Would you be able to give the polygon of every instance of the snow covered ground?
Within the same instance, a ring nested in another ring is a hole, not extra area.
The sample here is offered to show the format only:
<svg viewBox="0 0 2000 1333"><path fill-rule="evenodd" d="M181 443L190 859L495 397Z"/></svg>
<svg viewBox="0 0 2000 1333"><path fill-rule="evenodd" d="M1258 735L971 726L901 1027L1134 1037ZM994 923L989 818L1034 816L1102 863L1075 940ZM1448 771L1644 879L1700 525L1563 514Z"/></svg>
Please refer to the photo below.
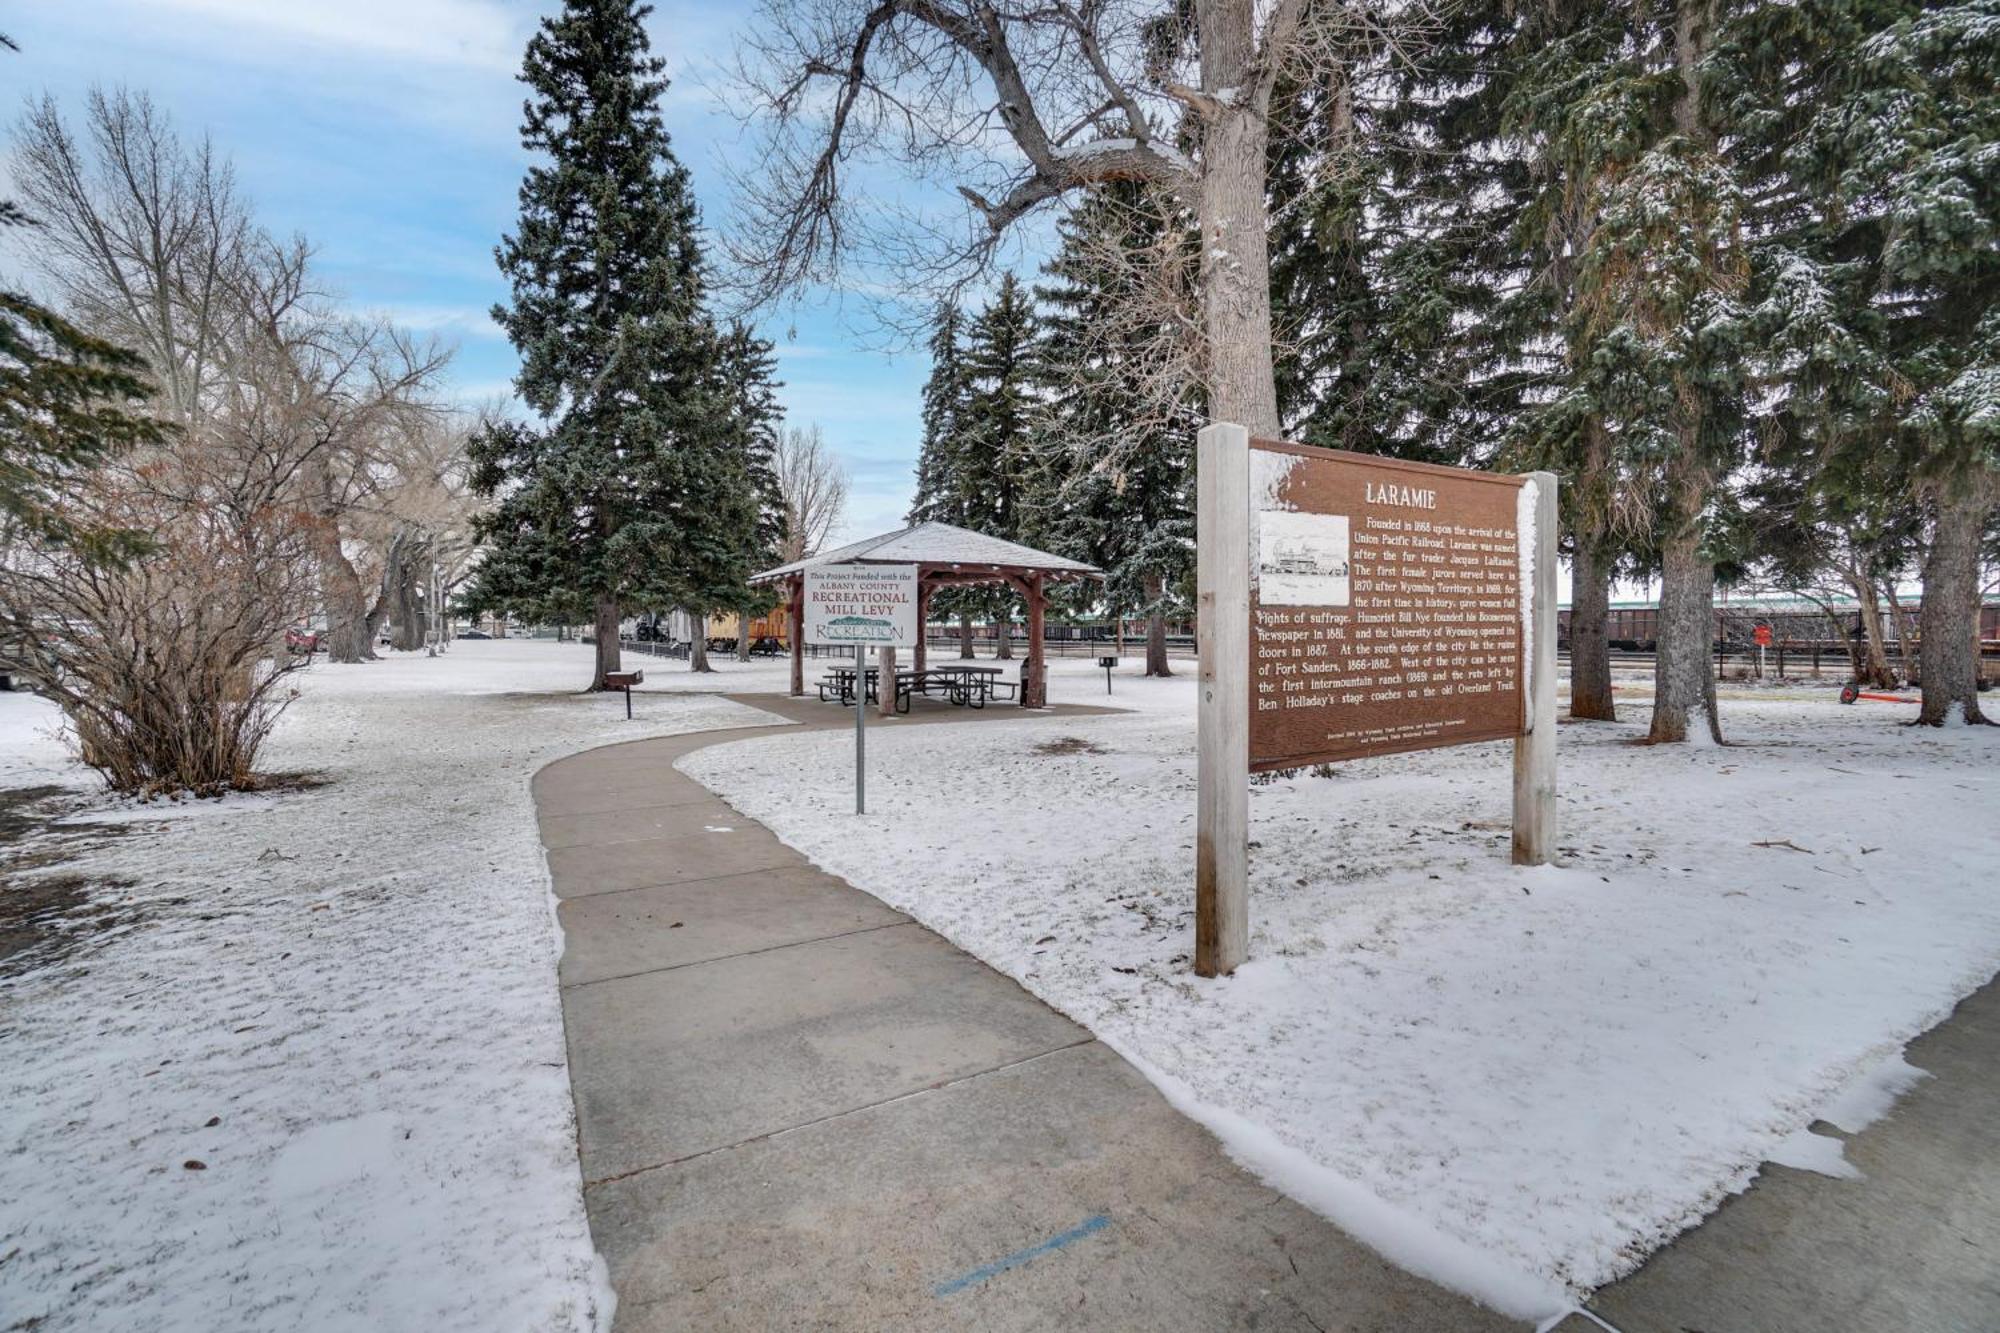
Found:
<svg viewBox="0 0 2000 1333"><path fill-rule="evenodd" d="M265 768L317 773L323 786L161 809L108 803L50 737L55 711L29 695L0 695L0 787L74 785L78 820L116 823L125 830L60 869L104 881L119 923L0 977L0 1318L8 1328L111 1330L585 1330L608 1326L609 1300L582 1211L555 967L559 944L527 783L548 759L605 741L776 720L726 700L688 695L641 696L630 724L616 698L578 696L589 654L574 643L469 640L436 661L416 654L356 667L313 666L266 753Z"/></svg>
<svg viewBox="0 0 2000 1333"><path fill-rule="evenodd" d="M2000 901L1990 884L2000 781L2000 730L1905 730L1903 709L1839 707L1828 692L1770 699L1724 690L1729 748L1641 747L1643 701L1626 723L1561 729L1560 867L1509 866L1509 747L1488 744L1347 764L1331 779L1276 780L1252 789L1252 962L1231 979L1207 983L1192 976L1193 681L1119 677L1111 701L1085 662L1055 663L1055 699L1136 708L1123 716L1025 721L1008 727L870 728L870 816L856 819L845 782L801 789L799 773L837 774L852 742L840 732L764 737L700 750L682 766L830 870L932 926L1094 1030L1218 1132L1244 1162L1402 1262L1518 1315L1538 1316L1621 1274L1749 1181L1765 1158L1838 1157L1796 1137L1821 1111L1897 1081L1900 1047L2000 969Z"/></svg>

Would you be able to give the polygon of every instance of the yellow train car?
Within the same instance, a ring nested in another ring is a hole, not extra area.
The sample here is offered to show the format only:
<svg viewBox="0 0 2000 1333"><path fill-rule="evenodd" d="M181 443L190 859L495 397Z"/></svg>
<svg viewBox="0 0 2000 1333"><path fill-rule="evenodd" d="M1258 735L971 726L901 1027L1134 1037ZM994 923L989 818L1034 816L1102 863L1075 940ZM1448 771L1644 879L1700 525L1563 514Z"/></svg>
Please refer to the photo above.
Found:
<svg viewBox="0 0 2000 1333"><path fill-rule="evenodd" d="M789 609L780 605L764 615L752 618L750 622L750 637L753 645L768 642L782 648L789 648ZM740 616L735 613L722 613L709 616L705 628L705 635L712 647L734 646L739 635Z"/></svg>

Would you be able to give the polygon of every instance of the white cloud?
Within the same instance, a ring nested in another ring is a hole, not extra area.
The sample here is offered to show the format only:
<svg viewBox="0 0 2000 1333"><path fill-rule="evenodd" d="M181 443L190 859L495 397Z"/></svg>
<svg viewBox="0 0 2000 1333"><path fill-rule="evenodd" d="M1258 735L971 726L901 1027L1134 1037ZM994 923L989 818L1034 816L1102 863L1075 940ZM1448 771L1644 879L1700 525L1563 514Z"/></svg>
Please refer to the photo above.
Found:
<svg viewBox="0 0 2000 1333"><path fill-rule="evenodd" d="M277 39L318 48L335 47L372 56L436 65L462 65L507 72L517 68L532 14L488 0L230 0L150 0L148 13L177 15L185 22L209 21L261 33Z"/></svg>
<svg viewBox="0 0 2000 1333"><path fill-rule="evenodd" d="M483 306L436 304L407 304L376 307L378 313L402 328L456 339L504 340L506 334L491 318L489 309Z"/></svg>

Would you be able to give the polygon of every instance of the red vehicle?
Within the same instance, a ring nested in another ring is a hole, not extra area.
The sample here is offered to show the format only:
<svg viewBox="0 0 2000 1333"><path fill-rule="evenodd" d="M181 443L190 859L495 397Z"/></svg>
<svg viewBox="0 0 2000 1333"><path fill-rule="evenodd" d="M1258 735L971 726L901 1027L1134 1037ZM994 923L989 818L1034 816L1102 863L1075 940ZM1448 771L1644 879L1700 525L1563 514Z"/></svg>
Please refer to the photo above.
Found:
<svg viewBox="0 0 2000 1333"><path fill-rule="evenodd" d="M301 625L295 625L287 628L284 637L285 648L292 653L309 657L320 649L322 635L320 631Z"/></svg>

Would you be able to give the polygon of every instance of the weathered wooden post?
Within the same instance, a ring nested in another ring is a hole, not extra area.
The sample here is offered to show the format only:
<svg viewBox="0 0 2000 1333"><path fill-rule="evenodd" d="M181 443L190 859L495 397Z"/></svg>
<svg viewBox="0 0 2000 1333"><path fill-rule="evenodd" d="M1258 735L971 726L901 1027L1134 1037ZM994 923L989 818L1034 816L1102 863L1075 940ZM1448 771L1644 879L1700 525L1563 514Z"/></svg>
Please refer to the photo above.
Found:
<svg viewBox="0 0 2000 1333"><path fill-rule="evenodd" d="M1045 593L1043 575L1035 574L1027 578L1028 636L1027 652L1023 667L1021 696L1024 708L1046 708L1045 619Z"/></svg>
<svg viewBox="0 0 2000 1333"><path fill-rule="evenodd" d="M878 648L877 672L878 676L878 700L880 711L884 717L894 716L897 697L897 651L894 645L885 645Z"/></svg>
<svg viewBox="0 0 2000 1333"><path fill-rule="evenodd" d="M1549 471L1529 474L1534 532L1532 566L1526 733L1515 739L1514 762L1512 859L1515 864L1536 865L1549 863L1555 849L1557 614L1557 476Z"/></svg>
<svg viewBox="0 0 2000 1333"><path fill-rule="evenodd" d="M1215 423L1199 431L1197 455L1197 528L1198 766L1195 972L1204 977L1228 975L1248 957L1247 838L1249 743L1249 432L1240 425Z"/></svg>

